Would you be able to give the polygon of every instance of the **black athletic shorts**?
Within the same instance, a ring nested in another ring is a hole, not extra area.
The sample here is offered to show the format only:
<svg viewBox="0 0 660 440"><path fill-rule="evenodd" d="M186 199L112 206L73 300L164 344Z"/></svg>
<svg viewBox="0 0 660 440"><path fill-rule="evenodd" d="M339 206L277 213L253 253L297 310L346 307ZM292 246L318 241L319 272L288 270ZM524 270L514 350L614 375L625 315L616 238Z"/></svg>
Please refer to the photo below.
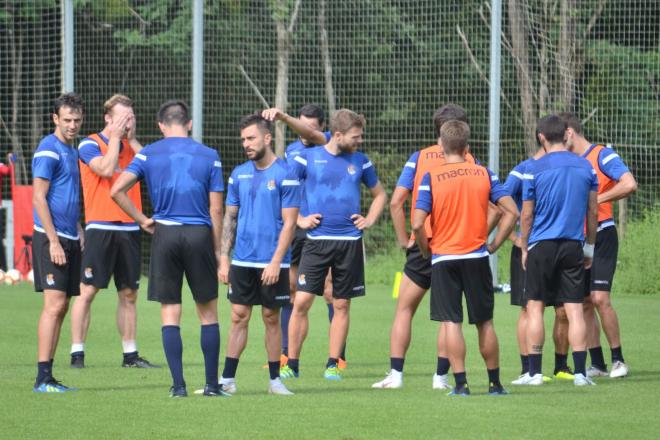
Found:
<svg viewBox="0 0 660 440"><path fill-rule="evenodd" d="M422 256L417 243L415 243L406 250L406 261L403 270L406 276L418 286L427 291L431 286L432 271L431 262L431 258L427 259Z"/></svg>
<svg viewBox="0 0 660 440"><path fill-rule="evenodd" d="M510 285L511 289L510 296L510 301L511 305L519 306L523 307L526 306L525 291L525 272L522 266L522 252L520 248L514 245L513 245L511 250L510 263Z"/></svg>
<svg viewBox="0 0 660 440"><path fill-rule="evenodd" d="M101 289L107 288L111 277L114 277L114 283L117 290L130 289L138 289L141 273L141 246L140 231L109 230L88 228L85 233L85 248L82 254L81 276L82 283Z"/></svg>
<svg viewBox="0 0 660 440"><path fill-rule="evenodd" d="M469 323L476 324L493 319L494 299L494 291L491 271L488 257L482 257L465 259L440 261L432 265L431 308L431 319L435 321L448 321L456 323L463 323L463 316L462 298L465 293Z"/></svg>
<svg viewBox="0 0 660 440"><path fill-rule="evenodd" d="M343 240L307 239L304 244L301 261L299 266L297 284L297 290L312 293L319 296L323 295L325 280L329 269L332 269L333 297L340 299L349 299L365 295L364 265L362 239L354 240Z"/></svg>
<svg viewBox="0 0 660 440"><path fill-rule="evenodd" d="M66 260L66 264L61 266L55 264L51 261L50 252L50 243L46 234L35 230L33 233L32 250L32 259L35 291L40 292L47 290L55 290L65 292L68 297L80 295L80 275L81 253L79 241L61 237L59 237L59 241L65 253Z"/></svg>
<svg viewBox="0 0 660 440"><path fill-rule="evenodd" d="M583 292L585 274L582 244L575 240L546 240L535 243L528 252L526 277L525 294L527 300L535 300L542 301L547 305L559 305L563 303L581 303L585 300Z"/></svg>
<svg viewBox="0 0 660 440"><path fill-rule="evenodd" d="M300 228L296 228L295 234L291 244L291 266L299 266L302 254L302 250L305 242L307 238L306 237L307 231Z"/></svg>
<svg viewBox="0 0 660 440"><path fill-rule="evenodd" d="M584 293L586 297L593 291L600 291L611 292L613 279L616 269L618 250L618 236L616 227L611 226L601 230L597 234L593 260L591 268L586 271Z"/></svg>
<svg viewBox="0 0 660 440"><path fill-rule="evenodd" d="M276 309L290 303L289 280L289 272L288 268L280 270L278 282L273 285L262 285L261 279L263 268L243 267L232 264L229 273L229 282L227 298L232 304L253 305L259 305L271 309Z"/></svg>
<svg viewBox="0 0 660 440"><path fill-rule="evenodd" d="M151 245L151 258L149 274L148 299L165 304L180 304L183 279L184 272L194 299L198 303L206 303L218 297L218 288L217 265L213 247L213 240L211 228L205 225L164 225L157 222Z"/></svg>

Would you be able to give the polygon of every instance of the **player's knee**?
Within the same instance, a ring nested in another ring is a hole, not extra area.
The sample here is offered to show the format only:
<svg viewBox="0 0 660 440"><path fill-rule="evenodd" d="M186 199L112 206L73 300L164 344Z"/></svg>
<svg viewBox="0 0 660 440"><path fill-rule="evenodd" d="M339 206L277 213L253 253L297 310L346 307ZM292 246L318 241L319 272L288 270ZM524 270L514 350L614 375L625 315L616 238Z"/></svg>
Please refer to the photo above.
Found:
<svg viewBox="0 0 660 440"><path fill-rule="evenodd" d="M246 326L248 325L250 314L245 311L242 310L238 311L232 311L232 317L231 315L232 324L236 326Z"/></svg>
<svg viewBox="0 0 660 440"><path fill-rule="evenodd" d="M568 318L566 312L565 307L557 307L555 310L555 317L556 321L562 324L563 324L568 322Z"/></svg>
<svg viewBox="0 0 660 440"><path fill-rule="evenodd" d="M119 300L122 304L130 306L134 306L136 304L137 300L137 291L133 290L129 290L131 291L125 291L120 293L119 296Z"/></svg>
<svg viewBox="0 0 660 440"><path fill-rule="evenodd" d="M340 314L348 314L350 307L350 301L348 300L335 300L333 303L334 311L335 315Z"/></svg>
<svg viewBox="0 0 660 440"><path fill-rule="evenodd" d="M607 308L611 308L611 303L610 298L608 294L595 294L597 295L592 295L592 296L591 300L595 307L599 309L600 310Z"/></svg>

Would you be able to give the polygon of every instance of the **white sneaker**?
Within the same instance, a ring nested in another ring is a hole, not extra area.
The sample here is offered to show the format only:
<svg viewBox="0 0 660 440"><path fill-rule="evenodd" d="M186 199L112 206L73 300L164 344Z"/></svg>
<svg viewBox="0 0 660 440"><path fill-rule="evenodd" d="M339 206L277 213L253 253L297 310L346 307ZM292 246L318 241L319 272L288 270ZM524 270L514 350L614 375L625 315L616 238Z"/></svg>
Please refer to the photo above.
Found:
<svg viewBox="0 0 660 440"><path fill-rule="evenodd" d="M434 374L433 379L432 387L433 389L442 390L452 390L453 388L451 384L449 383L447 374L443 375Z"/></svg>
<svg viewBox="0 0 660 440"><path fill-rule="evenodd" d="M588 377L580 373L576 373L574 376L574 385L577 386L595 386L596 384Z"/></svg>
<svg viewBox="0 0 660 440"><path fill-rule="evenodd" d="M624 363L620 361L615 361L612 365L609 376L611 378L622 378L627 376L629 372L629 370L628 366Z"/></svg>
<svg viewBox="0 0 660 440"><path fill-rule="evenodd" d="M275 378L277 379L270 380L269 389L269 394L278 395L294 395L294 393L288 390L279 378Z"/></svg>
<svg viewBox="0 0 660 440"><path fill-rule="evenodd" d="M516 379L511 382L514 385L523 385L528 381L530 377L528 372L527 372L523 374L522 374Z"/></svg>
<svg viewBox="0 0 660 440"><path fill-rule="evenodd" d="M543 375L539 373L532 376L528 373L525 374L518 379L519 381L520 382L515 384L517 385L538 386L543 385L544 381L543 379Z"/></svg>
<svg viewBox="0 0 660 440"><path fill-rule="evenodd" d="M222 390L230 394L234 394L237 390L237 386L234 378L226 378L220 377L218 384L222 386Z"/></svg>
<svg viewBox="0 0 660 440"><path fill-rule="evenodd" d="M393 369L392 368L382 381L372 384L372 388L381 389L397 389L403 387L403 373Z"/></svg>
<svg viewBox="0 0 660 440"><path fill-rule="evenodd" d="M586 376L590 378L597 377L606 377L609 375L607 371L608 370L603 370L595 366L591 365L587 370L586 372ZM627 367L626 370L627 372Z"/></svg>

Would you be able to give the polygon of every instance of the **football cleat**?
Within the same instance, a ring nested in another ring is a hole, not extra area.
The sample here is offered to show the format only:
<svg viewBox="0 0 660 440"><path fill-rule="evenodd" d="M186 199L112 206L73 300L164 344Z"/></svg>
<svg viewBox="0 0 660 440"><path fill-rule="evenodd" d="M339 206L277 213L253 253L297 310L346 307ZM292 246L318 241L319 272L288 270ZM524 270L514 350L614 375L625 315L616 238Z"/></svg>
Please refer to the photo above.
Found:
<svg viewBox="0 0 660 440"><path fill-rule="evenodd" d="M629 372L629 369L627 365L623 362L619 361L615 361L612 365L609 376L611 378L622 378L627 376Z"/></svg>
<svg viewBox="0 0 660 440"><path fill-rule="evenodd" d="M328 380L338 381L342 379L339 368L338 369L336 366L327 367L324 373L324 378Z"/></svg>
<svg viewBox="0 0 660 440"><path fill-rule="evenodd" d="M297 372L292 369L287 365L283 366L285 367L280 368L280 378L283 379L298 378L299 376L299 372Z"/></svg>
<svg viewBox="0 0 660 440"><path fill-rule="evenodd" d="M71 354L71 358L70 367L73 368L84 368L84 352L77 352Z"/></svg>
<svg viewBox="0 0 660 440"><path fill-rule="evenodd" d="M507 395L509 394L507 390L499 383L495 384L497 383L490 382L489 385L488 395Z"/></svg>
<svg viewBox="0 0 660 440"><path fill-rule="evenodd" d="M567 366L559 370L554 373L554 378L562 380L574 380L574 374L570 367Z"/></svg>
<svg viewBox="0 0 660 440"><path fill-rule="evenodd" d="M146 359L139 356L134 357L126 358L122 361L122 367L127 368L161 368L161 365L152 364Z"/></svg>
<svg viewBox="0 0 660 440"><path fill-rule="evenodd" d="M236 386L235 378L224 378L221 376L217 384L221 386L221 387L224 392L232 394L236 393L237 389L237 384Z"/></svg>
<svg viewBox="0 0 660 440"><path fill-rule="evenodd" d="M345 370L347 367L347 361L344 359L340 357L338 360L338 362L337 367L341 370Z"/></svg>
<svg viewBox="0 0 660 440"><path fill-rule="evenodd" d="M403 387L403 373L396 370L392 369L387 374L384 379L376 383L372 384L372 388L381 389L397 389Z"/></svg>
<svg viewBox="0 0 660 440"><path fill-rule="evenodd" d="M574 376L574 385L577 386L594 386L596 385L591 378L580 373L576 373Z"/></svg>
<svg viewBox="0 0 660 440"><path fill-rule="evenodd" d="M179 398L186 397L188 396L187 391L185 386L177 386L179 387L172 386L170 389L170 397L175 398Z"/></svg>
<svg viewBox="0 0 660 440"><path fill-rule="evenodd" d="M288 390L279 378L277 378L270 381L268 393L275 395L294 395L294 393Z"/></svg>
<svg viewBox="0 0 660 440"><path fill-rule="evenodd" d="M434 374L432 384L432 388L438 390L451 390L452 388L448 380L448 376L447 374L443 375Z"/></svg>
<svg viewBox="0 0 660 440"><path fill-rule="evenodd" d="M532 376L528 373L524 373L526 374L522 375L517 379L512 382L512 384L517 385L524 385L539 386L544 383L544 376L541 374L536 374Z"/></svg>
<svg viewBox="0 0 660 440"><path fill-rule="evenodd" d="M609 374L606 369L602 369L596 366L592 365L587 369L586 374L587 372L586 376L591 378L596 377L607 377Z"/></svg>
<svg viewBox="0 0 660 440"><path fill-rule="evenodd" d="M231 397L232 395L224 389L224 387L220 384L206 384L203 391L203 396L212 397Z"/></svg>
<svg viewBox="0 0 660 440"><path fill-rule="evenodd" d="M469 385L465 384L460 387L455 387L452 391L447 394L447 396L460 396L465 397L470 395L470 391L468 386Z"/></svg>

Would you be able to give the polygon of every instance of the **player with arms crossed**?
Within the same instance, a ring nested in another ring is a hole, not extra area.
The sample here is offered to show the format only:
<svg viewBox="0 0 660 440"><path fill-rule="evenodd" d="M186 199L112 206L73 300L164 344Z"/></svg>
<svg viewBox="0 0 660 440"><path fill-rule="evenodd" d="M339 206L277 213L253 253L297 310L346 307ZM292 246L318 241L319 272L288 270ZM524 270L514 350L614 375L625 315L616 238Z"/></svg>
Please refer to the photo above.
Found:
<svg viewBox="0 0 660 440"><path fill-rule="evenodd" d="M574 114L563 113L559 115L567 125L566 144L570 150L588 160L596 171L599 183L598 196L598 223L593 262L585 277L585 320L587 324L587 337L591 363L587 373L591 377L608 376L600 340L600 331L594 308L598 311L604 332L610 345L612 367L608 375L612 378L626 377L630 369L625 362L622 352L619 323L617 315L612 305L610 295L617 261L618 247L618 236L613 217L612 202L625 198L637 190L637 183L634 177L620 157L613 149L603 145L590 143L584 136L581 122Z"/></svg>
<svg viewBox="0 0 660 440"><path fill-rule="evenodd" d="M62 323L68 309L70 297L80 295L80 263L84 237L79 221L80 211L78 153L73 144L83 122L83 105L79 95L68 93L57 98L54 102L52 117L56 131L42 139L32 159L34 223L32 251L35 290L43 293L44 302L38 325L38 371L33 391L41 393L58 393L72 390L56 380L52 373L54 357L60 334Z"/></svg>
<svg viewBox="0 0 660 440"><path fill-rule="evenodd" d="M466 161L467 144L470 131L465 121L448 121L440 128L440 143L444 151L446 164L425 174L419 186L413 221L413 230L421 255L425 258L432 257L431 320L442 321L446 328L446 345L449 359L456 383L450 395L470 395L465 369L465 342L462 331L463 312L462 297L465 292L469 321L477 327L480 351L486 364L489 381L489 393L494 395L507 394L499 379L499 349L493 321L494 291L488 255L496 251L509 235L518 217L518 211L513 201L494 174L485 167ZM487 245L489 201L496 204L502 212L501 226L492 242ZM432 239L428 241L425 225L429 214L432 218Z"/></svg>
<svg viewBox="0 0 660 440"><path fill-rule="evenodd" d="M229 284L228 298L232 305L232 323L229 335L224 370L220 380L225 390L233 394L236 390L235 376L240 356L247 343L249 323L254 305L261 305L262 317L265 328L265 340L270 377L269 394L292 395L279 378L281 334L279 322L279 308L289 303L289 276L290 254L289 247L293 238L300 204L300 184L284 160L277 158L271 148L272 132L271 123L255 113L242 118L240 122L240 134L243 148L249 161L235 168L229 179L222 239L220 263L220 280ZM231 264L229 255L234 242L236 243Z"/></svg>
<svg viewBox="0 0 660 440"><path fill-rule="evenodd" d="M525 294L527 301L527 339L529 362L529 372L519 381L521 385L543 385L543 378L541 373L544 330L543 312L546 304L563 303L569 322L568 338L573 350L574 370L574 382L575 386L594 385L585 372L586 350L586 331L583 310L583 286L586 266L591 264L596 231L598 182L595 171L588 161L569 152L563 144L567 125L557 115L549 115L539 120L537 127L537 137L546 153L542 158L529 163L525 170L523 186L523 209L521 217L521 234L520 241L522 265L526 272ZM587 239L584 245L584 219L586 215L587 221Z"/></svg>
<svg viewBox="0 0 660 440"><path fill-rule="evenodd" d="M222 194L224 190L220 158L217 151L190 139L188 135L192 125L187 104L181 101L167 101L158 110L158 126L164 138L144 148L133 160L112 187L111 194L116 203L147 232L153 233L149 277L148 300L161 302L162 339L164 350L173 381L169 394L173 397L186 397L187 393L182 364L182 341L180 332L181 306L181 294L184 272L192 293L201 325L200 340L205 362L206 384L203 392L206 397L227 395L218 383L218 362L220 346L220 335L217 314L218 280L218 265L222 227ZM129 200L128 191L140 180L146 180L154 212L153 218L148 218Z"/></svg>
<svg viewBox="0 0 660 440"><path fill-rule="evenodd" d="M412 329L412 319L424 295L431 285L431 261L422 257L418 247L414 240L414 234L407 235L404 206L408 198L412 193L410 215L411 225L413 219L419 184L426 173L445 164L445 155L442 147L436 144L415 152L408 159L403 168L390 202L390 211L399 246L406 251L406 261L400 286L396 311L390 335L390 371L383 380L373 384L373 388L395 389L403 387L403 370L406 352L410 344ZM452 389L447 378L449 366L445 345L445 326L441 324L438 334L438 351L436 372L433 376L432 389ZM441 126L451 120L459 120L467 123L467 114L463 108L455 104L447 104L437 110L433 116L436 134L439 138ZM493 206L489 211L489 232L499 219L499 210ZM427 239L431 238L431 224L429 216L426 225ZM475 159L468 150L465 157L468 162L475 163Z"/></svg>
<svg viewBox="0 0 660 440"><path fill-rule="evenodd" d="M118 301L116 319L122 341L123 355L122 367L149 368L157 367L138 355L136 340L137 316L136 302L141 272L141 251L140 228L110 197L110 190L114 182L142 148L135 135L136 126L132 100L125 95L114 95L104 103L105 128L101 132L93 134L83 140L78 146L85 211L87 248L83 251L81 267L81 294L73 303L71 314L72 345L71 350L71 367L84 368L84 346L91 318L91 305L99 290L107 288L111 277L114 278ZM141 195L139 184L132 187L128 194L137 209L141 210Z"/></svg>
<svg viewBox="0 0 660 440"><path fill-rule="evenodd" d="M308 330L308 313L316 296L322 295L328 270L332 270L334 313L330 330L329 356L324 376L327 380L341 380L338 361L348 333L351 298L365 296L362 233L377 221L387 201L387 196L378 178L373 165L366 156L355 150L363 143L364 117L346 109L337 111L331 118L330 127L332 138L327 145L303 150L295 160L296 175L304 184L305 196L309 212L321 214L319 225L308 232L301 259L293 310L289 327L289 357L287 365L280 371L282 378L298 377L299 358L301 349ZM373 200L366 217L360 215L361 183L370 189Z"/></svg>

